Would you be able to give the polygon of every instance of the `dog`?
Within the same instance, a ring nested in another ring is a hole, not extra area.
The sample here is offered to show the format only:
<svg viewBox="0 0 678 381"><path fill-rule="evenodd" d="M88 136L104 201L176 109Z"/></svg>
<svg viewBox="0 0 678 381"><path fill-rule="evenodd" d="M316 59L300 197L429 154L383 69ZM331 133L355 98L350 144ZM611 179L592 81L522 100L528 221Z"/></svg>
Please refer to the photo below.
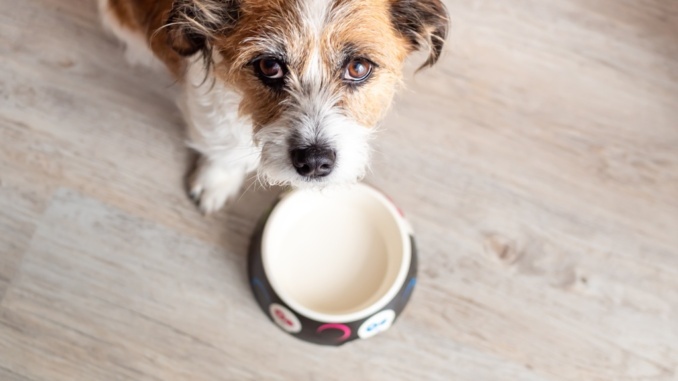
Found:
<svg viewBox="0 0 678 381"><path fill-rule="evenodd" d="M425 50L428 56L420 69L436 64L442 52L448 29L448 13L440 0L97 0L104 28L124 43L129 63L165 67L183 87L178 105L187 123L188 145L200 154L197 166L189 178L189 193L204 213L216 212L239 191L248 174L256 169L260 180L268 184L302 187L319 187L356 182L365 175L370 156L370 140L402 80L404 58L414 51Z"/></svg>

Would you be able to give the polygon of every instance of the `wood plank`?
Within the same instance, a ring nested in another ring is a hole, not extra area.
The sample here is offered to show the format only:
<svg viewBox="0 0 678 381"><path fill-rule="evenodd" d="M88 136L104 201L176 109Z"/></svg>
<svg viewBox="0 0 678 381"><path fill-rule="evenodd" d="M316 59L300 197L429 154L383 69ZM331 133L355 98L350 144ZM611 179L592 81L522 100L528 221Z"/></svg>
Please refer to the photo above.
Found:
<svg viewBox="0 0 678 381"><path fill-rule="evenodd" d="M2 256L0 263L0 302L3 298L5 293L18 269L36 226L37 222L48 202L51 192L49 184L43 183L41 179L19 172L5 162L0 161L0 252Z"/></svg>

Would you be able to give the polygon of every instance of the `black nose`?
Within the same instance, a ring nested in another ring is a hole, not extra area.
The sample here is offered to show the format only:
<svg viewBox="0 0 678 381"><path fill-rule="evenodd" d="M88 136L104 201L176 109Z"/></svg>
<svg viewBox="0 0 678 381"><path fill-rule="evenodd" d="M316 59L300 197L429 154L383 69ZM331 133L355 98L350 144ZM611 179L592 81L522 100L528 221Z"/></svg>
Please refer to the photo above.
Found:
<svg viewBox="0 0 678 381"><path fill-rule="evenodd" d="M305 148L291 150L291 157L292 163L298 173L303 176L314 178L326 176L330 174L333 170L336 158L336 154L334 150L316 145Z"/></svg>

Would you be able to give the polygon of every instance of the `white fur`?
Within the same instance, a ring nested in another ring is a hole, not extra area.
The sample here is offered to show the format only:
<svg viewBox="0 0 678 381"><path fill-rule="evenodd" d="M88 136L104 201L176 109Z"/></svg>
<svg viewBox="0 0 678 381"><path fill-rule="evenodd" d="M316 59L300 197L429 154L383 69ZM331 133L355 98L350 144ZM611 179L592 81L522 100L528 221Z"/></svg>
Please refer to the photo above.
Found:
<svg viewBox="0 0 678 381"><path fill-rule="evenodd" d="M109 4L109 0L98 0L99 13L104 30L118 39L124 44L125 50L125 57L128 63L133 66L139 65L157 69L165 67L160 60L156 58L149 47L145 36L137 31L130 30L129 28L124 27L110 9Z"/></svg>
<svg viewBox="0 0 678 381"><path fill-rule="evenodd" d="M309 59L309 63L306 68L305 72L303 73L302 78L307 81L321 81L323 74L321 57L319 51L319 46L314 46Z"/></svg>
<svg viewBox="0 0 678 381"><path fill-rule="evenodd" d="M301 5L301 18L307 31L313 38L314 43L310 57L309 64L301 77L305 80L320 80L322 75L322 65L320 51L321 38L324 26L327 20L331 2L327 0L305 0Z"/></svg>
<svg viewBox="0 0 678 381"><path fill-rule="evenodd" d="M355 182L364 176L370 155L369 142L371 135L370 130L347 117L337 106L338 99L333 96L329 88L323 88L317 83L310 86L311 90L305 93L297 86L298 82L293 76L290 81L292 89L290 93L291 97L288 110L272 124L261 129L255 136L255 140L261 148L261 165L258 173L270 184L288 184L297 187L308 187ZM335 167L328 176L312 180L308 180L298 175L289 161L289 140L294 134L307 146L316 144L331 146L336 151Z"/></svg>
<svg viewBox="0 0 678 381"><path fill-rule="evenodd" d="M202 156L197 169L189 185L191 195L198 203L203 212L210 213L220 209L228 199L237 194L248 172L254 170L258 165L260 152L254 145L252 139L252 125L250 120L239 117L237 110L242 97L215 78L211 71L206 73L202 59L198 55L190 59L182 95L179 104L188 126L189 146L199 152ZM214 60L219 61L220 57L215 53Z"/></svg>
<svg viewBox="0 0 678 381"><path fill-rule="evenodd" d="M317 37L321 35L327 20L329 10L333 1L329 0L304 0L302 4L302 19L307 26L312 30L309 31Z"/></svg>

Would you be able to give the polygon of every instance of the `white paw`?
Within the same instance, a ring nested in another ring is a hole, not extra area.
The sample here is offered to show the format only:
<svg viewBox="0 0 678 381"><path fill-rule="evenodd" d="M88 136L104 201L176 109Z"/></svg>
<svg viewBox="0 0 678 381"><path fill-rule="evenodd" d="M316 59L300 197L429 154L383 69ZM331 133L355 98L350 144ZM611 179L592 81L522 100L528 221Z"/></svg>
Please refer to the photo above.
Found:
<svg viewBox="0 0 678 381"><path fill-rule="evenodd" d="M209 214L217 211L222 208L227 201L237 195L244 181L246 174L246 170L242 168L225 167L214 163L200 163L193 174L189 184L189 195L193 199L204 214Z"/></svg>

